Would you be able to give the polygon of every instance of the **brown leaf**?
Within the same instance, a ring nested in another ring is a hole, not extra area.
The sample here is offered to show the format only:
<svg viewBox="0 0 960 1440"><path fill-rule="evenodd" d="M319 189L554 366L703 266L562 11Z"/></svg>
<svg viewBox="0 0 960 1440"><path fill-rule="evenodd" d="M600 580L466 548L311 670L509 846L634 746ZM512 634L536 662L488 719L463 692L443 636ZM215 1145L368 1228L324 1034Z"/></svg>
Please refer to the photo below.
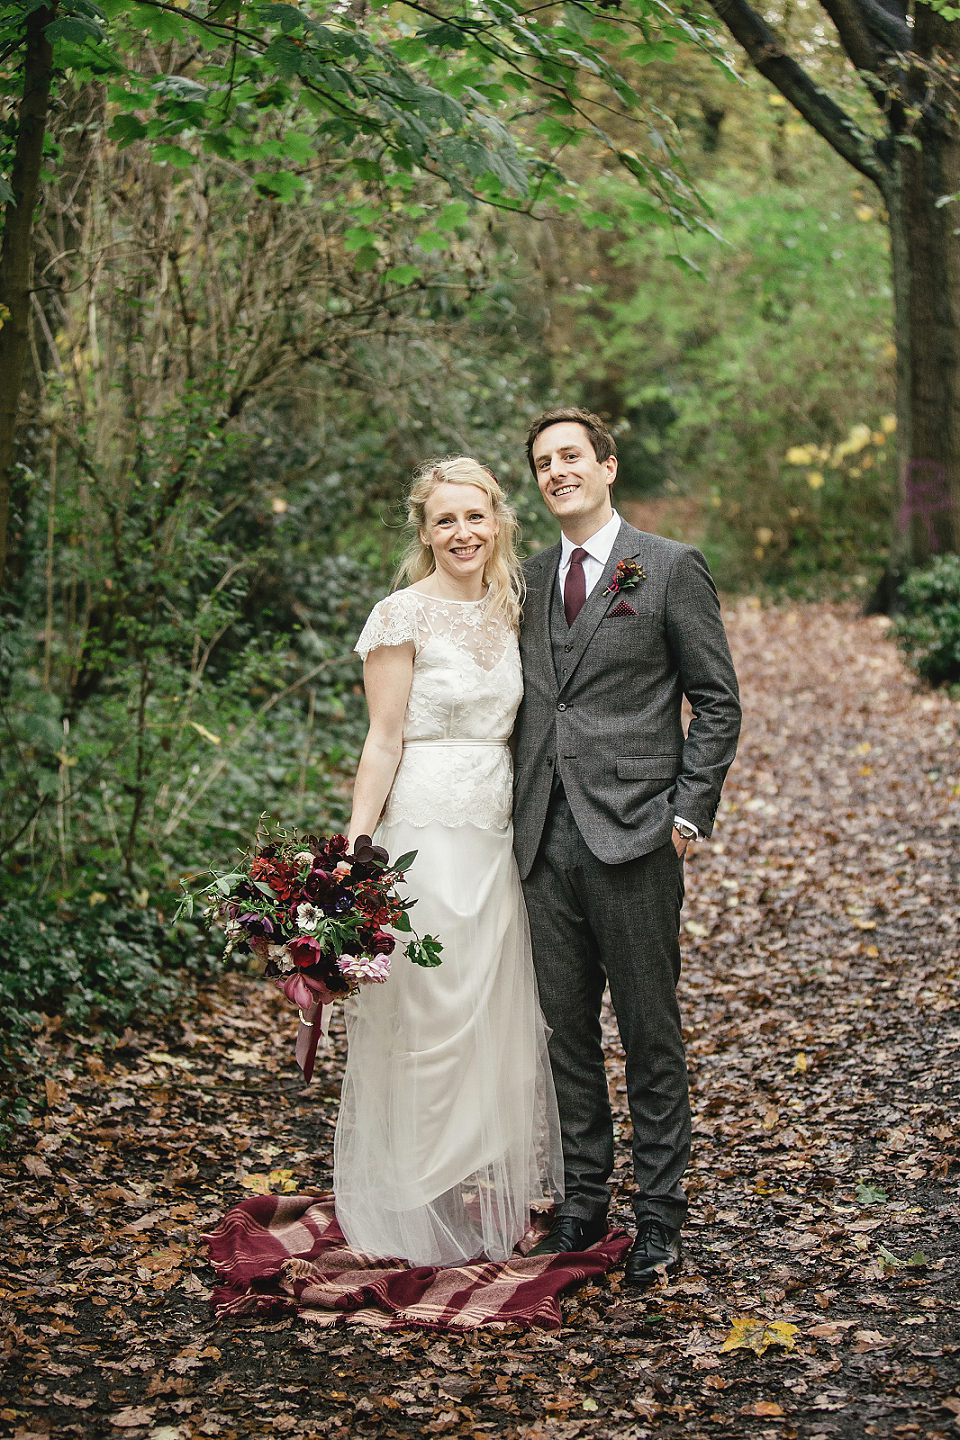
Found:
<svg viewBox="0 0 960 1440"><path fill-rule="evenodd" d="M739 1408L738 1414L752 1416L781 1417L786 1413L776 1402L768 1401L759 1401Z"/></svg>
<svg viewBox="0 0 960 1440"><path fill-rule="evenodd" d="M113 1184L100 1188L99 1195L103 1199L130 1205L140 1204L139 1197L132 1190L120 1185Z"/></svg>
<svg viewBox="0 0 960 1440"><path fill-rule="evenodd" d="M137 1262L139 1266L157 1272L169 1271L179 1267L183 1259L183 1253L180 1249L165 1248L140 1257Z"/></svg>
<svg viewBox="0 0 960 1440"><path fill-rule="evenodd" d="M199 1298L209 1298L211 1292L207 1289L193 1271L189 1271L184 1278L181 1287L187 1294L193 1295Z"/></svg>
<svg viewBox="0 0 960 1440"><path fill-rule="evenodd" d="M197 1178L199 1171L196 1163L185 1158L174 1163L165 1171L161 1182L164 1187L171 1189L175 1189L191 1182Z"/></svg>
<svg viewBox="0 0 960 1440"><path fill-rule="evenodd" d="M853 1353L861 1353L890 1346L896 1342L875 1331L862 1329L854 1331L853 1338L855 1342L853 1349Z"/></svg>
<svg viewBox="0 0 960 1440"><path fill-rule="evenodd" d="M134 1406L125 1408L110 1418L109 1423L118 1428L135 1428L151 1424L152 1418L155 1413L155 1407Z"/></svg>
<svg viewBox="0 0 960 1440"><path fill-rule="evenodd" d="M27 1173L36 1178L47 1178L51 1177L53 1173L49 1167L41 1157L36 1155L31 1154L24 1157L23 1163Z"/></svg>
<svg viewBox="0 0 960 1440"><path fill-rule="evenodd" d="M181 1280L182 1273L179 1269L161 1273L153 1273L151 1282L154 1289L164 1293L169 1290Z"/></svg>
<svg viewBox="0 0 960 1440"><path fill-rule="evenodd" d="M856 1325L857 1321L836 1321L822 1322L808 1329L805 1333L810 1336L832 1340L836 1338L842 1339L846 1331Z"/></svg>
<svg viewBox="0 0 960 1440"><path fill-rule="evenodd" d="M193 1393L196 1383L188 1377L162 1376L155 1375L151 1377L145 1393L147 1398L169 1393L181 1396Z"/></svg>

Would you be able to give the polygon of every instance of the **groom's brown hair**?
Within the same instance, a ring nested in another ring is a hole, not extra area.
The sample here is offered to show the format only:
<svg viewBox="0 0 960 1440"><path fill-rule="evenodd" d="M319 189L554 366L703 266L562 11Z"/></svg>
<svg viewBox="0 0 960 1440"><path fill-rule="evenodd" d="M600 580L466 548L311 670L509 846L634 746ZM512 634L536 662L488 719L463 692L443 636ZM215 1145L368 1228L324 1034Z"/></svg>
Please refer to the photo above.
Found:
<svg viewBox="0 0 960 1440"><path fill-rule="evenodd" d="M527 434L526 449L530 470L536 474L533 458L533 446L538 435L554 424L566 422L579 423L587 431L597 461L602 462L617 455L617 447L615 439L600 417L593 413L577 407L562 407L544 411L531 425Z"/></svg>

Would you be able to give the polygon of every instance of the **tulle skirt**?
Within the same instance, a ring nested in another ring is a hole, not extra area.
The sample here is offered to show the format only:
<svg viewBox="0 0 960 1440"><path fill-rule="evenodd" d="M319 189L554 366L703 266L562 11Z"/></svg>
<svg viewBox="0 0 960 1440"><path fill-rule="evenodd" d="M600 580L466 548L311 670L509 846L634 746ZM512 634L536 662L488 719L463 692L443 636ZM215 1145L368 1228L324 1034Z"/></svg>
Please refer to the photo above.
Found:
<svg viewBox="0 0 960 1440"><path fill-rule="evenodd" d="M413 849L419 853L408 872L408 891L418 899L410 915L416 931L438 937L444 946L439 968L422 970L405 957L400 936L387 982L366 986L345 1005L348 1057L336 1134L334 1182L337 1218L350 1246L374 1255L403 1258L413 1265L451 1266L480 1257L505 1260L529 1225L530 1205L561 1198L563 1170L557 1109L531 955L528 924L512 849L512 831L398 822L382 826L376 838L394 857Z"/></svg>

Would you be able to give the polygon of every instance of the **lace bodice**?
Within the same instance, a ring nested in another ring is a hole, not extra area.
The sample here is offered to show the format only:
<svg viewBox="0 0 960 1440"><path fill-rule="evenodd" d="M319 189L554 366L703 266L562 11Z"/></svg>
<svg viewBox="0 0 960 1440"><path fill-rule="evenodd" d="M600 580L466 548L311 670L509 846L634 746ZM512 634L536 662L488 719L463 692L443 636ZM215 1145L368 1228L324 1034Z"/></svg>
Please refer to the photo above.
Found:
<svg viewBox="0 0 960 1440"><path fill-rule="evenodd" d="M413 678L404 721L404 753L383 816L387 823L402 819L419 826L435 821L457 826L469 823L484 828L506 828L511 818L512 770L510 753L506 745L523 692L517 636L505 619L494 614L486 599L476 602L446 601L406 588L376 604L355 647L364 659L377 646L415 643Z"/></svg>

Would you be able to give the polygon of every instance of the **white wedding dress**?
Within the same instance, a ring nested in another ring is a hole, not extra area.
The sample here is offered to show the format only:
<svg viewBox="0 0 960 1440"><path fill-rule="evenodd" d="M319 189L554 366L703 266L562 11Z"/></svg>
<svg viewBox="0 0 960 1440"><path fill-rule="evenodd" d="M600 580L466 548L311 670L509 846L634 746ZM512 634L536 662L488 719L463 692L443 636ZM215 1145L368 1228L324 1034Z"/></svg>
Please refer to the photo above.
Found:
<svg viewBox="0 0 960 1440"><path fill-rule="evenodd" d="M413 1265L453 1266L478 1257L504 1261L528 1227L530 1204L562 1197L562 1163L556 1103L531 955L528 924L512 849L512 764L507 742L523 690L516 635L487 602L441 601L407 588L376 605L355 647L364 659L375 647L415 642L414 674L405 718L403 756L375 839L395 858L416 849L405 889L418 900L410 915L415 930L442 940L442 965L432 970L413 965L404 954L400 935L387 982L365 986L345 1007L349 1051L335 1140L334 1186L338 1221L350 1246L373 1255L403 1258Z"/></svg>

